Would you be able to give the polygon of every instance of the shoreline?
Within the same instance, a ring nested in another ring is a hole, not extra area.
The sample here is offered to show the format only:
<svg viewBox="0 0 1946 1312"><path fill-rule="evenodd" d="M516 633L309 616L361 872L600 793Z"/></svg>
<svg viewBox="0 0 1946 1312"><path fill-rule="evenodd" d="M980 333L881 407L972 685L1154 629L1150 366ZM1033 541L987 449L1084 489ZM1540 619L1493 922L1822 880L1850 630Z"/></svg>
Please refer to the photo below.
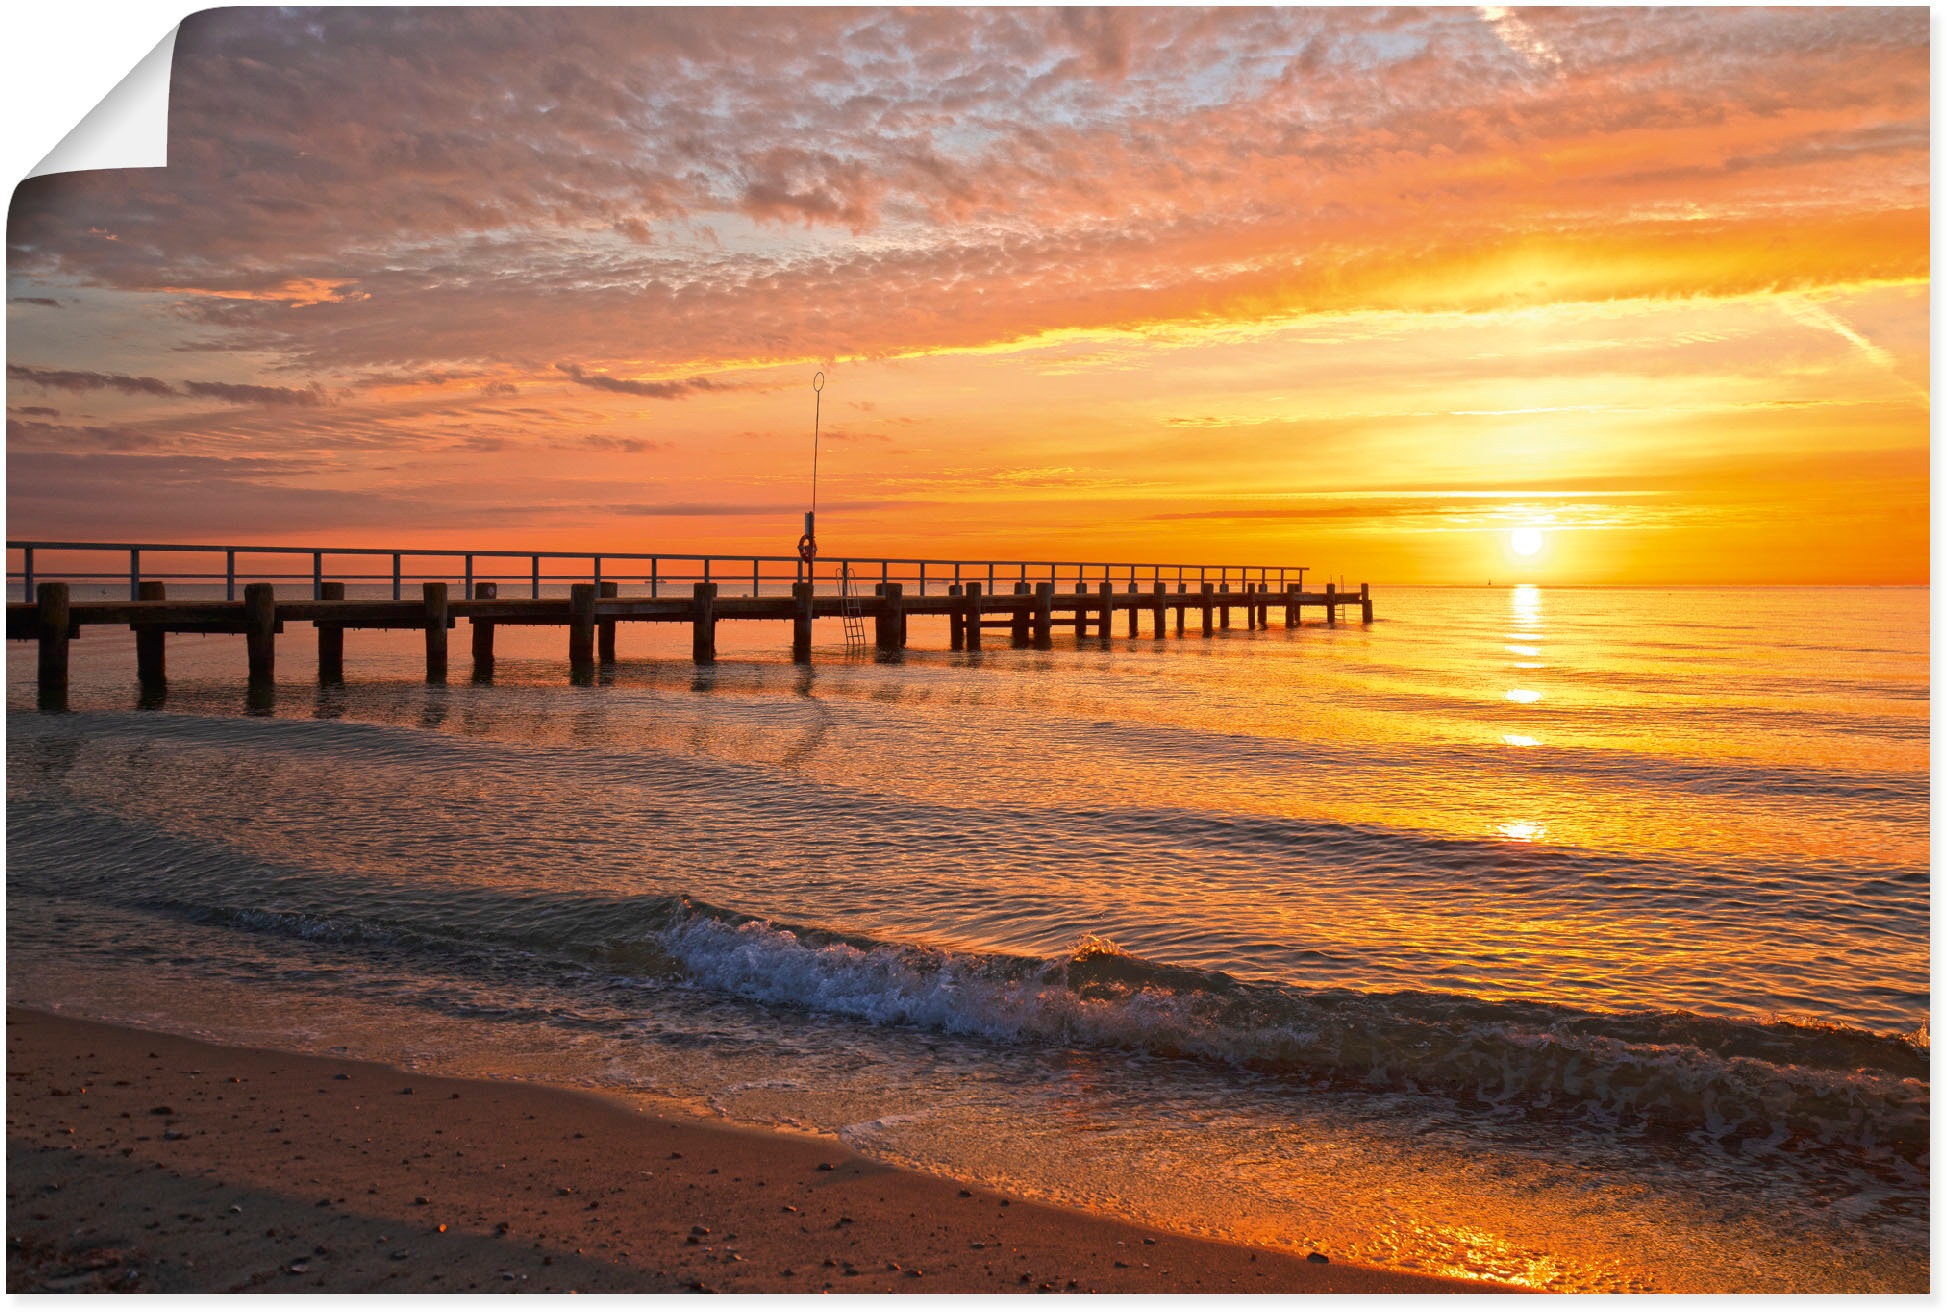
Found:
<svg viewBox="0 0 1946 1312"><path fill-rule="evenodd" d="M863 1292L1506 1293L1514 1287L1345 1264L1152 1229L877 1163L833 1142L636 1107L602 1095L523 1081L465 1080L408 1073L385 1065L215 1044L9 1005L8 1012L8 1292Z"/></svg>

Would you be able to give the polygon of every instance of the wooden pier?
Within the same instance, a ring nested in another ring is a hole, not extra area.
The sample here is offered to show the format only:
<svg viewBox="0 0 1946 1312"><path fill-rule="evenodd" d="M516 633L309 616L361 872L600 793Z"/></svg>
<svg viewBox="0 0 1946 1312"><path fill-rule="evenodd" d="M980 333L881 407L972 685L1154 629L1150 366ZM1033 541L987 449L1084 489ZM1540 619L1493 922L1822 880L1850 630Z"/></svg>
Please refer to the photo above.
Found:
<svg viewBox="0 0 1946 1312"><path fill-rule="evenodd" d="M497 629L509 625L565 627L570 674L578 679L617 659L619 628L633 624L686 624L696 664L715 661L717 625L748 620L789 623L793 660L811 661L813 622L850 613L868 621L877 655L892 658L906 648L912 616L945 616L951 650L979 651L993 630L1014 647L1048 647L1057 628L1107 640L1122 619L1127 637L1210 636L1239 620L1245 629L1298 626L1308 606L1328 625L1374 618L1370 588L1306 590L1301 567L859 560L820 561L809 571L795 558L355 551L346 549L247 548L9 542L23 566L9 572L34 599L7 605L7 638L38 643L38 684L43 704L66 698L69 641L88 626L128 627L136 634L137 674L145 684L165 681L167 634L243 634L250 680L274 680L278 637L289 620L314 627L319 681L343 680L347 629L406 629L424 632L426 679L437 684L448 678L450 630L467 621L474 678L491 678ZM189 569L167 579L144 577L141 556L223 551L228 562L224 600L172 599L168 583L182 577L207 586L213 576ZM85 600L74 597L74 582L125 576L72 569L53 579L35 575L35 556L128 553L128 599ZM326 556L393 556L392 599L347 598L345 579L323 577ZM239 582L236 559L301 551L313 556L307 596L280 595L271 581ZM403 556L465 557L460 590L444 579L419 580L417 597L405 595ZM519 555L532 563L528 596L500 596L501 578L476 578L476 563ZM566 596L542 596L542 558L591 562L594 577L568 581ZM601 570L649 560L649 575L630 588ZM748 564L749 595L727 594L720 580L732 561L739 572ZM764 566L773 568L773 595L765 595ZM704 577L672 589L699 565ZM798 577L785 582L774 574L793 567Z"/></svg>

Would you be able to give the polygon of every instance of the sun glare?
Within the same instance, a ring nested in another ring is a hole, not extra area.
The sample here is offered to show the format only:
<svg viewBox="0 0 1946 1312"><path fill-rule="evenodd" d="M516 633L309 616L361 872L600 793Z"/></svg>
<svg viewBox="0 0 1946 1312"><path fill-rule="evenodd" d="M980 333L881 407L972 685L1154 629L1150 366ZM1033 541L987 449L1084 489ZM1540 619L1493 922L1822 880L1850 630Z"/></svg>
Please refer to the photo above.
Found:
<svg viewBox="0 0 1946 1312"><path fill-rule="evenodd" d="M1530 557L1538 553L1544 545L1544 538L1541 530L1533 527L1524 527L1513 530L1510 539L1511 548L1519 556Z"/></svg>

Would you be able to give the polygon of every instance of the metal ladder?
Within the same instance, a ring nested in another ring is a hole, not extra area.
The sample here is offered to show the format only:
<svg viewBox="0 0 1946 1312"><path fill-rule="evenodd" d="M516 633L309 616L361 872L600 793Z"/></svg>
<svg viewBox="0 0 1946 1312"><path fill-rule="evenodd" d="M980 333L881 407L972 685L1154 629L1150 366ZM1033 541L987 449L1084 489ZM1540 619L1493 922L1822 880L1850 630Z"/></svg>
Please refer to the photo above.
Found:
<svg viewBox="0 0 1946 1312"><path fill-rule="evenodd" d="M844 627L846 648L848 653L865 650L867 644L863 616L858 595L853 591L850 567L847 563L842 567L840 579L842 604L841 611Z"/></svg>

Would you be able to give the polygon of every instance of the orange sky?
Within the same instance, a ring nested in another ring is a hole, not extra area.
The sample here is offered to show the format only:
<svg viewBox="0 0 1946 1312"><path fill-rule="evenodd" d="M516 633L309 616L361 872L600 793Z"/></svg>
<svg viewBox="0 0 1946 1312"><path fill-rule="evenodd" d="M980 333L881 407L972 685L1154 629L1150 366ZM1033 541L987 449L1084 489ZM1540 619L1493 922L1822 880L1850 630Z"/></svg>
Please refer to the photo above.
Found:
<svg viewBox="0 0 1946 1312"><path fill-rule="evenodd" d="M209 11L185 22L176 50L169 169L58 175L21 185L8 222L8 536L789 553L808 494L813 372L825 370L819 533L825 552L1297 564L1382 582L1927 582L1929 570L1929 16L1908 10L645 10ZM1539 554L1515 556L1510 531L1543 528Z"/></svg>

